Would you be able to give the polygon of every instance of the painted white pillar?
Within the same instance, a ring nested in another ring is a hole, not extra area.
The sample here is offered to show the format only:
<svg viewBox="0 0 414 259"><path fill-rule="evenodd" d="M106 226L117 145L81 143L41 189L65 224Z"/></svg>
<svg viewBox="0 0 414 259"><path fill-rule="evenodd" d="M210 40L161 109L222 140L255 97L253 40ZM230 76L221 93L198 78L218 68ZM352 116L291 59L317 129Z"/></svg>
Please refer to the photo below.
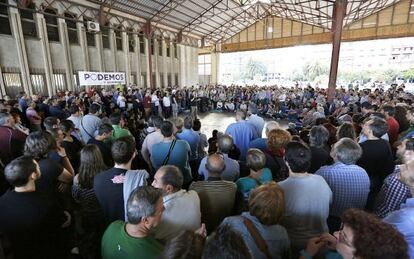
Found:
<svg viewBox="0 0 414 259"><path fill-rule="evenodd" d="M130 64L129 45L129 36L126 32L122 32L122 36L123 50L125 66L126 80L126 84L127 86L131 84L131 68Z"/></svg>
<svg viewBox="0 0 414 259"><path fill-rule="evenodd" d="M166 43L165 39L162 39L162 62L163 80L163 87L166 88L168 87L168 79L169 69L167 65L167 50Z"/></svg>
<svg viewBox="0 0 414 259"><path fill-rule="evenodd" d="M187 86L186 75L186 57L185 46L180 44L181 45L177 45L178 49L179 68L179 85L182 86Z"/></svg>
<svg viewBox="0 0 414 259"><path fill-rule="evenodd" d="M177 84L177 82L175 82L175 75L176 71L175 62L175 54L174 45L172 41L169 42L170 46L170 64L171 82L171 87L176 86Z"/></svg>
<svg viewBox="0 0 414 259"><path fill-rule="evenodd" d="M141 74L141 63L140 44L140 39L137 34L134 34L133 37L134 37L135 45L134 61L136 65L136 74L137 80L136 78L136 83L138 87L142 87Z"/></svg>
<svg viewBox="0 0 414 259"><path fill-rule="evenodd" d="M54 83L52 79L53 72L52 67L50 51L50 47L47 34L46 23L43 14L36 13L36 17L37 21L39 36L42 48L43 65L44 65L46 83L49 96L53 96L55 94L56 90Z"/></svg>
<svg viewBox="0 0 414 259"><path fill-rule="evenodd" d="M220 71L220 56L221 54L217 52L213 52L212 54L211 52L211 82L212 84L216 84L219 83Z"/></svg>
<svg viewBox="0 0 414 259"><path fill-rule="evenodd" d="M150 73L150 65L153 65L149 63L149 55L151 55L151 53L149 53L148 46L150 44L150 40L146 38L144 38L145 48L145 54L146 74L147 88L149 89L153 87L151 84L151 77L152 75Z"/></svg>
<svg viewBox="0 0 414 259"><path fill-rule="evenodd" d="M6 94L6 90L3 77L1 67L0 65L0 98L4 98L4 97Z"/></svg>
<svg viewBox="0 0 414 259"><path fill-rule="evenodd" d="M73 91L74 90L73 79L73 74L71 54L70 46L69 42L67 29L67 25L64 19L60 18L58 18L59 34L60 42L62 45L64 57L65 74L66 80L66 89Z"/></svg>
<svg viewBox="0 0 414 259"><path fill-rule="evenodd" d="M17 56L19 63L22 82L23 88L25 92L29 94L33 94L32 89L27 55L22 28L20 17L20 15L17 8L9 8L10 19L11 23L11 29L15 40L17 51L18 56Z"/></svg>
<svg viewBox="0 0 414 259"><path fill-rule="evenodd" d="M154 39L154 51L153 62L152 62L154 66L153 66L155 74L155 86L156 88L160 88L161 86L160 74L159 57L159 44L161 44L158 39Z"/></svg>
<svg viewBox="0 0 414 259"><path fill-rule="evenodd" d="M94 35L98 56L97 55L98 61L98 66L99 72L104 72L105 70L105 63L104 58L103 45L102 34L100 33L95 33L95 35Z"/></svg>
<svg viewBox="0 0 414 259"><path fill-rule="evenodd" d="M86 36L86 29L83 24L84 23L76 23L79 41L82 52L83 69L86 71L88 71L90 70L90 66L88 50Z"/></svg>
<svg viewBox="0 0 414 259"><path fill-rule="evenodd" d="M109 29L109 33L110 47L113 57L114 67L114 71L118 71L117 56L116 36L113 29Z"/></svg>

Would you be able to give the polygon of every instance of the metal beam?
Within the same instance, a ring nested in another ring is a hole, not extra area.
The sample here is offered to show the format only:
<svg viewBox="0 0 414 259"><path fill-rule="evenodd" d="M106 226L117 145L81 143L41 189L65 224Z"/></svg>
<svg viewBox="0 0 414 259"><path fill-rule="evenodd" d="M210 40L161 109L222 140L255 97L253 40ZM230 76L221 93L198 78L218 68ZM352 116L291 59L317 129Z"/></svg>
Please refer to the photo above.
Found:
<svg viewBox="0 0 414 259"><path fill-rule="evenodd" d="M332 37L332 52L330 70L328 88L328 102L332 102L335 96L335 92L337 77L341 40L343 26L343 22L346 15L347 6L348 0L336 0L334 6L333 14Z"/></svg>

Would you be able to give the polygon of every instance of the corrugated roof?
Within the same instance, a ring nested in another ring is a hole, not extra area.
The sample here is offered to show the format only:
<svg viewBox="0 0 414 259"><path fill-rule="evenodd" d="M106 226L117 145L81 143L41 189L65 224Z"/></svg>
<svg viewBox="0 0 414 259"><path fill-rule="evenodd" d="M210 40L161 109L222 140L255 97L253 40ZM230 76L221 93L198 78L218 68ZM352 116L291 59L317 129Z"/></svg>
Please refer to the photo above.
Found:
<svg viewBox="0 0 414 259"><path fill-rule="evenodd" d="M221 42L226 40L257 21L270 16L275 16L301 22L308 24L330 29L332 25L333 7L335 0L223 0L111 0L112 8L132 14L147 20L151 20L154 26L161 24L182 31L185 36L191 33L212 42ZM386 7L400 1L398 0L348 0L346 16L344 22L344 26L381 10Z"/></svg>

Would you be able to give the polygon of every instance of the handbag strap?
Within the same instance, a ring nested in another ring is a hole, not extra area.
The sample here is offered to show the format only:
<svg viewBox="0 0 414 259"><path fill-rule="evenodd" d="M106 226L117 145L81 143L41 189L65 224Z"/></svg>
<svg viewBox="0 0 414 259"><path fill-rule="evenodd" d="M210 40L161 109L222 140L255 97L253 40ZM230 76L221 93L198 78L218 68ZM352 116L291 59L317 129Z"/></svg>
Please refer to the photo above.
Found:
<svg viewBox="0 0 414 259"><path fill-rule="evenodd" d="M260 250L262 252L265 254L267 259L271 259L272 258L269 252L268 247L265 241L257 229L254 225L252 221L246 217L242 216L244 225L245 225L250 234L254 240L257 246Z"/></svg>
<svg viewBox="0 0 414 259"><path fill-rule="evenodd" d="M176 139L174 139L171 144L167 155L163 162L162 166L163 164L163 166L167 164L169 160L171 152L175 145L176 141Z"/></svg>

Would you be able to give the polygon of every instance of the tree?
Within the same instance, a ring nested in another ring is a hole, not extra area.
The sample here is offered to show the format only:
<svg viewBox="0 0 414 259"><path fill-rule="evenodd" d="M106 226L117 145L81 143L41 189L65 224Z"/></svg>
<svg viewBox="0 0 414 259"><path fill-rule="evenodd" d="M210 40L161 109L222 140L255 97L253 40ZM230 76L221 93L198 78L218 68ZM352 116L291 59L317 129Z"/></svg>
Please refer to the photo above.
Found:
<svg viewBox="0 0 414 259"><path fill-rule="evenodd" d="M314 60L305 64L303 68L303 73L306 77L308 81L314 81L316 77L323 75L328 75L328 67L325 65L321 64L319 60Z"/></svg>
<svg viewBox="0 0 414 259"><path fill-rule="evenodd" d="M265 75L267 69L265 64L261 62L256 60L250 59L246 66L246 67L243 73L243 78L253 80L255 75Z"/></svg>
<svg viewBox="0 0 414 259"><path fill-rule="evenodd" d="M404 79L408 81L413 81L414 79L414 68L412 68L408 69L408 70L404 72Z"/></svg>

